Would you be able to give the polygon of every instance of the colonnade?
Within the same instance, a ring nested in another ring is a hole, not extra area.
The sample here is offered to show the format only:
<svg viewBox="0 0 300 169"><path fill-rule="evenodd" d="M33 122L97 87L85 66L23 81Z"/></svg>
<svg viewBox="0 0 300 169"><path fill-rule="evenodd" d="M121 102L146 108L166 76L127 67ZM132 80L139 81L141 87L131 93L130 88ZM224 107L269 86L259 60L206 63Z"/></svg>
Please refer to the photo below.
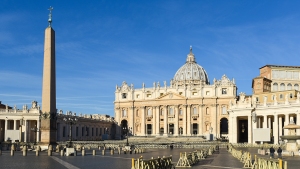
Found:
<svg viewBox="0 0 300 169"><path fill-rule="evenodd" d="M35 119L27 119L21 118L23 119L17 119L5 117L4 119L0 119L0 141L5 141L12 140L13 142L16 140L27 142L39 142L40 140L40 129L39 131L40 125L40 121Z"/></svg>
<svg viewBox="0 0 300 169"><path fill-rule="evenodd" d="M84 141L89 140L96 140L107 139L111 139L111 124L103 124L99 123L99 124L90 123L86 122L87 123L81 123L72 125L72 136L72 140ZM65 141L69 140L69 134L70 128L71 126L66 123L63 121L58 121L57 126L57 141Z"/></svg>
<svg viewBox="0 0 300 169"><path fill-rule="evenodd" d="M230 116L229 123L229 132L233 133L231 135L230 133L229 141L233 143L237 143L240 142L240 135L242 128L242 127L239 123L240 120L247 120L247 123L248 143L254 143L253 138L253 129L262 128L266 129L267 128L271 129L270 130L270 141L274 141L274 144L279 144L281 140L280 136L289 134L287 129L283 129L283 127L293 122L297 125L300 125L300 113L297 112L293 113L287 113L275 112L271 114L272 113L264 113L256 112L256 117L253 117L249 112L247 116ZM300 131L299 129L295 131L297 135L300 135Z"/></svg>
<svg viewBox="0 0 300 169"><path fill-rule="evenodd" d="M222 112L218 110L219 106L215 104L214 105L196 104L186 104L182 105L170 105L148 106L140 106L122 107L116 108L115 116L122 130L122 125L125 124L131 129L132 129L131 134L137 136L166 136L170 135L177 136L189 136L196 135L200 136L211 133L215 135L219 135L220 131L220 125L219 120L223 117L228 118L227 114L222 115L218 113ZM146 126L151 126L151 131L150 129ZM122 121L126 121L126 123L122 123ZM120 130L118 134L121 134Z"/></svg>

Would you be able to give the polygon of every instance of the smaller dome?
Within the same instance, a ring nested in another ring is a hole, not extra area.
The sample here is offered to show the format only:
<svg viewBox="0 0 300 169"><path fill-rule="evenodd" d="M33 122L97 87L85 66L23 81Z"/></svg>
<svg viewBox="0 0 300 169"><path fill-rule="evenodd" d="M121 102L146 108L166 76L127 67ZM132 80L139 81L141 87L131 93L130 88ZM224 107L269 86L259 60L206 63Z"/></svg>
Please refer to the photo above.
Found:
<svg viewBox="0 0 300 169"><path fill-rule="evenodd" d="M173 84L178 83L179 85L186 84L201 84L199 83L209 84L209 79L207 74L203 67L202 67L196 63L196 60L194 55L192 52L192 47L190 47L190 52L187 56L186 63L181 67L178 70L174 76L173 80Z"/></svg>

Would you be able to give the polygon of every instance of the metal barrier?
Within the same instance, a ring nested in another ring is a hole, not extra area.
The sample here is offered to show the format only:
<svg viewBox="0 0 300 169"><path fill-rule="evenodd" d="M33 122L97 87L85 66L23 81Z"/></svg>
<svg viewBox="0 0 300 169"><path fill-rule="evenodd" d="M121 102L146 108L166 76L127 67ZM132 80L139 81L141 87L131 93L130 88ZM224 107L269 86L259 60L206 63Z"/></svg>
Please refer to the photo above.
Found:
<svg viewBox="0 0 300 169"><path fill-rule="evenodd" d="M143 157L138 158L136 159L132 158L132 165L131 169L170 169L174 168L173 164L172 163L172 156L167 157L163 156L162 158L152 158L148 160L143 159Z"/></svg>
<svg viewBox="0 0 300 169"><path fill-rule="evenodd" d="M191 167L193 165L197 164L200 160L201 159L205 159L208 155L212 155L216 150L217 149L217 145L213 145L215 146L210 146L206 148L202 149L201 150L187 153L180 153L180 156L178 161L176 167Z"/></svg>
<svg viewBox="0 0 300 169"><path fill-rule="evenodd" d="M228 150L232 155L233 156L238 159L244 164L244 168L259 169L287 169L287 161L284 161L280 159L276 160L275 159L271 159L257 158L256 154L255 157L255 159L253 163L252 162L252 158L250 152L244 152L241 150L236 150L231 144L228 145Z"/></svg>

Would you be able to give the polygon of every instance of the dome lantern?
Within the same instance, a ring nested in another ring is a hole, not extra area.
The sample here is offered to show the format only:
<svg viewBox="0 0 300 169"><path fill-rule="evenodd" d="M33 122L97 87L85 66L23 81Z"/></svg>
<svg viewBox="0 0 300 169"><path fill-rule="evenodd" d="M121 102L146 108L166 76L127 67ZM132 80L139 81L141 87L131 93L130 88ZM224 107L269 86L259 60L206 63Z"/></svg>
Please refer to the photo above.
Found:
<svg viewBox="0 0 300 169"><path fill-rule="evenodd" d="M195 56L192 52L192 46L190 46L190 52L187 56L186 62L184 65L180 67L174 76L173 80L172 81L172 85L176 85L177 84L178 86L187 85L200 85L209 84L209 79L207 74L203 67L197 64L196 61Z"/></svg>

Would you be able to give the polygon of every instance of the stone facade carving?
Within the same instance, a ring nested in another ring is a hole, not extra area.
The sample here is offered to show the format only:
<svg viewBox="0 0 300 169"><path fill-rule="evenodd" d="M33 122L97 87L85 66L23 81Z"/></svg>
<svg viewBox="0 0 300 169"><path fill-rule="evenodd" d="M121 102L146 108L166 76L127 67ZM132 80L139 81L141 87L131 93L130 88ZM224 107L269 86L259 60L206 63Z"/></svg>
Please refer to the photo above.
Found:
<svg viewBox="0 0 300 169"><path fill-rule="evenodd" d="M133 134L138 136L153 135L164 135L166 136L172 132L174 136L179 134L179 127L181 131L181 135L189 136L193 134L202 135L209 134L206 130L206 126L199 117L203 117L205 114L209 119L209 126L214 128L214 133L216 136L220 136L220 118L227 118L228 114L222 114L222 116L213 116L216 114L221 114L222 109L219 105L223 105L227 109L230 100L234 100L237 89L234 80L230 81L226 75L223 75L220 80L214 80L214 84L210 85L207 73L204 68L196 63L195 57L191 50L187 57L187 62L175 73L174 77L170 82L170 86L167 86L166 81L163 81L165 87L160 87L160 82L154 82L151 87L146 88L144 82L141 89L137 88L132 91L126 90L127 86L125 81L121 84L122 91L117 90L115 94L115 107L116 121L120 124L127 124L127 127L132 127ZM124 117L119 109L125 109L130 105L132 105L139 108L138 112L132 113L127 113L128 116ZM147 115L148 107L151 108L152 115ZM133 97L121 97L124 93ZM119 129L119 134L122 134L121 129ZM197 111L192 108L196 107ZM227 91L222 93L222 90Z"/></svg>

